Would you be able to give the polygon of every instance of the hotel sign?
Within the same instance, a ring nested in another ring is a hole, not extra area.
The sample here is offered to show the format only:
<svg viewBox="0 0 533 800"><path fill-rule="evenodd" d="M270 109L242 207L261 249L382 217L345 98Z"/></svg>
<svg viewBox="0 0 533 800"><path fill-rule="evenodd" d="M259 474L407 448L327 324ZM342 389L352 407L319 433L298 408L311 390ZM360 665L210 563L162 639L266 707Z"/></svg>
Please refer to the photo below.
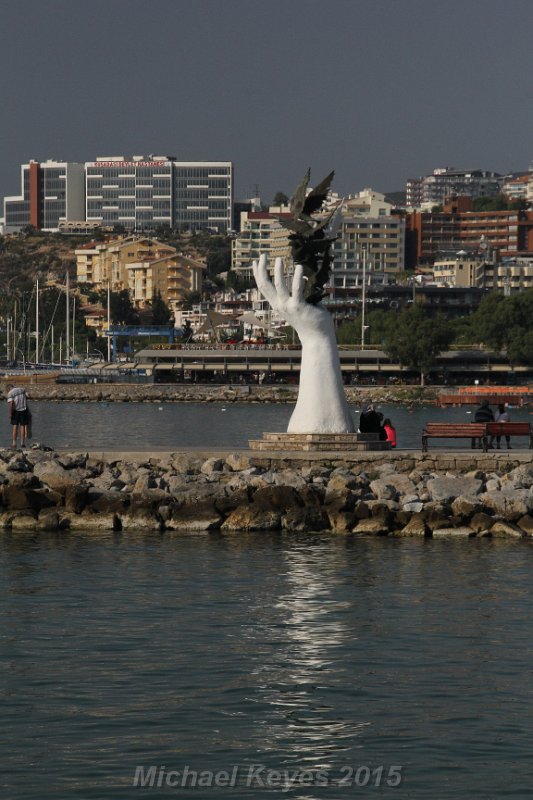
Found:
<svg viewBox="0 0 533 800"><path fill-rule="evenodd" d="M129 167L155 167L168 165L172 162L166 161L100 161L96 162L88 162L87 166L95 168L106 167L116 167L120 168Z"/></svg>

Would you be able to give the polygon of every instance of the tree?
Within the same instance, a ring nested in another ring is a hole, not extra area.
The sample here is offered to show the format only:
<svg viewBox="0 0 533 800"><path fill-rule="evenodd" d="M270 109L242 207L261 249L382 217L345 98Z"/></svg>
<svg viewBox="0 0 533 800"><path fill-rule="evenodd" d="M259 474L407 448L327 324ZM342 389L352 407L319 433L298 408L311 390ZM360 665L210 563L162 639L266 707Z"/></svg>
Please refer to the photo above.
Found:
<svg viewBox="0 0 533 800"><path fill-rule="evenodd" d="M278 206L287 205L289 202L289 198L283 191L277 191L274 197L273 205Z"/></svg>
<svg viewBox="0 0 533 800"><path fill-rule="evenodd" d="M513 326L512 310L507 298L496 292L492 292L483 298L473 317L473 332L477 342L500 351L504 348L508 329Z"/></svg>
<svg viewBox="0 0 533 800"><path fill-rule="evenodd" d="M182 329L181 340L185 343L191 343L193 339L194 334L190 320L186 319Z"/></svg>
<svg viewBox="0 0 533 800"><path fill-rule="evenodd" d="M473 199L473 210L477 212L490 211L521 210L527 208L527 202L523 198L512 199L503 194L500 194L495 196L484 196Z"/></svg>
<svg viewBox="0 0 533 800"><path fill-rule="evenodd" d="M214 276L218 275L220 273L229 271L231 267L231 248L229 242L220 247L209 251L207 255L206 264L209 275Z"/></svg>
<svg viewBox="0 0 533 800"><path fill-rule="evenodd" d="M383 344L383 348L387 355L405 367L419 371L421 376L421 386L424 382L424 375L432 366L437 355L449 345L453 337L453 331L446 319L441 314L430 318L424 310L418 304L411 308L403 310L398 314L394 328L390 330Z"/></svg>
<svg viewBox="0 0 533 800"><path fill-rule="evenodd" d="M369 312L365 317L365 343L380 346L387 337L388 333L395 324L398 315L396 311L385 311L381 309L377 309ZM342 322L337 331L337 340L339 344L359 346L361 342L362 324L362 318L360 313L352 320L346 320Z"/></svg>
<svg viewBox="0 0 533 800"><path fill-rule="evenodd" d="M110 292L110 311L111 321L116 324L125 325L134 325L139 323L139 316L132 303L128 291L125 289L118 292Z"/></svg>
<svg viewBox="0 0 533 800"><path fill-rule="evenodd" d="M190 291L185 294L182 300L178 303L178 307L182 310L192 310L193 306L201 302L201 295L197 292Z"/></svg>
<svg viewBox="0 0 533 800"><path fill-rule="evenodd" d="M165 325L170 321L173 315L166 303L162 300L161 292L157 290L154 294L152 300L152 323L155 325Z"/></svg>

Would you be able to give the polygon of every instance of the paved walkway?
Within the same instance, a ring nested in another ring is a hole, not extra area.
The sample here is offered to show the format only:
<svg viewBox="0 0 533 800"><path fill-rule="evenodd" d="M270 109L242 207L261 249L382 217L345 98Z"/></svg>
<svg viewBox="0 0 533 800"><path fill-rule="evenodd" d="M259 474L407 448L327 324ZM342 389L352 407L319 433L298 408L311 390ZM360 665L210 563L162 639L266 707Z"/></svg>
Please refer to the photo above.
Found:
<svg viewBox="0 0 533 800"><path fill-rule="evenodd" d="M254 464L265 466L304 466L315 463L376 467L386 463L395 463L399 470L412 469L416 467L427 469L458 469L462 471L475 468L488 469L504 469L521 464L533 463L533 450L497 450L484 453L480 450L435 448L424 454L421 450L412 450L345 452L306 452L254 451L247 449L181 447L172 449L147 448L143 450L100 450L64 448L58 451L64 453L87 452L93 460L106 463L119 461L134 462L153 460L165 460L176 454L187 454L205 460L209 458L226 458L231 452L249 457Z"/></svg>

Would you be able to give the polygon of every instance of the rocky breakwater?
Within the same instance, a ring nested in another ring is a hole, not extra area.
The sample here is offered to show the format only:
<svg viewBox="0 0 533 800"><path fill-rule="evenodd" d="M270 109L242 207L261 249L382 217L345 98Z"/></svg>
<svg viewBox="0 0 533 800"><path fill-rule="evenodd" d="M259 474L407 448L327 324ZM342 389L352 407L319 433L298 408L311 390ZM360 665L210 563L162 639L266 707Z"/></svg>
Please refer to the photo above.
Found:
<svg viewBox="0 0 533 800"><path fill-rule="evenodd" d="M26 387L30 397L35 401L70 402L97 402L120 403L131 402L154 403L169 402L186 403L294 403L297 397L298 385L271 384L263 385L246 385L224 384L220 385L200 384L100 384L88 383L86 384L31 384ZM346 398L351 405L363 406L371 399L379 404L404 403L414 406L436 403L438 391L435 387L422 388L418 387L351 387L345 387ZM0 382L0 388L5 396L7 380Z"/></svg>
<svg viewBox="0 0 533 800"><path fill-rule="evenodd" d="M136 462L123 460L100 462L84 453L63 455L40 448L23 452L0 451L0 526L7 530L66 531L114 530L201 531L325 531L363 535L458 537L486 536L519 538L533 536L533 462L494 471L471 469L461 474L424 468L404 469L387 462L372 469L355 466L336 466L323 462L285 468L262 466L248 455L236 453L204 460L193 455L177 453Z"/></svg>

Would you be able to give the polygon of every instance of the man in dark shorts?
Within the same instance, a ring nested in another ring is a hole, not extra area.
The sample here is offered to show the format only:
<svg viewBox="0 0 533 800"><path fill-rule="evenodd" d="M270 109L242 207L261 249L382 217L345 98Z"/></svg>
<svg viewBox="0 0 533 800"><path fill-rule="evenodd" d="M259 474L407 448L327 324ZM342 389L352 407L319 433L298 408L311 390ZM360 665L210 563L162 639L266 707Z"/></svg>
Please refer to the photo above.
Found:
<svg viewBox="0 0 533 800"><path fill-rule="evenodd" d="M12 428L12 449L16 449L18 436L20 433L20 448L25 446L28 431L29 417L28 399L25 389L8 384L7 387L7 399L10 409L10 420Z"/></svg>

